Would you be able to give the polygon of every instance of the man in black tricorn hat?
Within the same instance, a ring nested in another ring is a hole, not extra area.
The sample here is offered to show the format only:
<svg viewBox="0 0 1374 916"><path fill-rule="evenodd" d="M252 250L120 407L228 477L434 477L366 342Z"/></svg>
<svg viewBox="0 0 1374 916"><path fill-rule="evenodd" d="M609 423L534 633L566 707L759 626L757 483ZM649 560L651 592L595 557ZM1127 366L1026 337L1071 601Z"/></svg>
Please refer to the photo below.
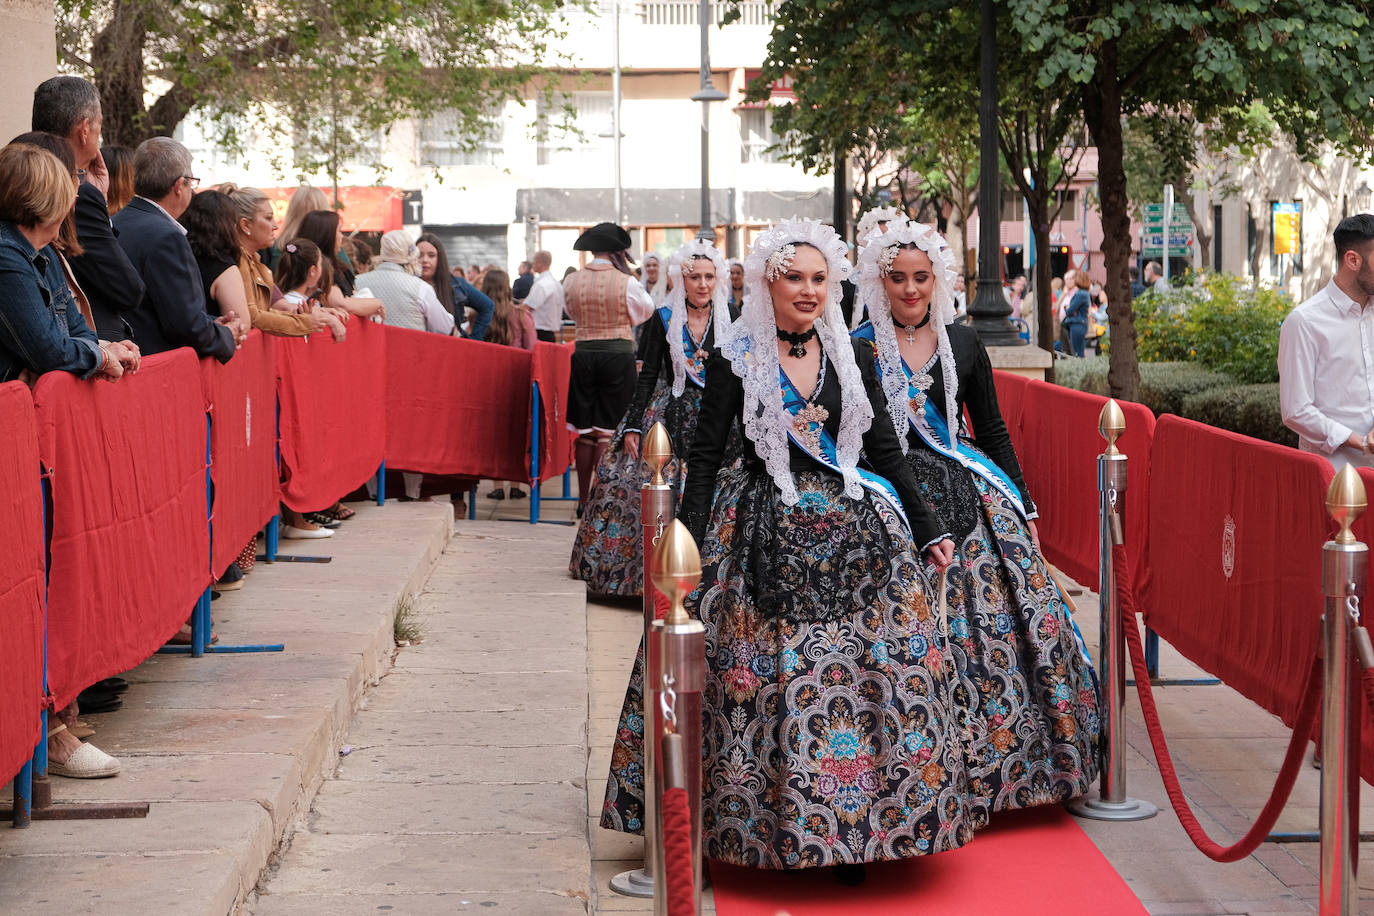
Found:
<svg viewBox="0 0 1374 916"><path fill-rule="evenodd" d="M567 312L576 323L576 344L571 363L571 380L567 419L569 426L576 430L575 457L579 488L577 510L579 517L592 486L592 475L632 399L637 376L633 328L647 320L654 312L654 301L636 278L632 277L626 252L632 242L628 233L615 223L603 222L583 232L574 245L575 250L592 252L593 260L566 280L564 291Z"/></svg>

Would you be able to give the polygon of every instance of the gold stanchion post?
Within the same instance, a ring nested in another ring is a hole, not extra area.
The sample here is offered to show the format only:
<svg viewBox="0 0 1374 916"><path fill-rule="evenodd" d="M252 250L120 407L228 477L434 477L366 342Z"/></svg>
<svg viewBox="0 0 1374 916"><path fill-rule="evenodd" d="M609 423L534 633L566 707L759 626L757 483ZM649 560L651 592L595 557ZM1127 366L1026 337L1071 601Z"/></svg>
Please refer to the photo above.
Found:
<svg viewBox="0 0 1374 916"><path fill-rule="evenodd" d="M1130 821L1147 819L1159 813L1157 807L1149 802L1127 797L1124 747L1125 653L1124 633L1114 576L1112 547L1124 543L1124 509L1128 478L1127 457L1115 445L1125 429L1125 416L1116 400L1108 400L1099 417L1099 432L1107 441L1107 448L1098 458L1097 480L1099 495L1099 571L1100 641L1098 662L1101 732L1099 742L1101 772L1098 797L1086 796L1068 805L1071 813L1086 818L1115 821Z"/></svg>
<svg viewBox="0 0 1374 916"><path fill-rule="evenodd" d="M672 605L665 619L654 622L653 635L661 665L661 677L654 682L654 705L661 710L661 730L655 739L670 734L675 745L681 749L681 767L670 773L661 767L655 778L656 811L661 811L662 792L676 784L686 789L691 808L690 814L694 912L701 913L702 875L702 816L701 797L702 698L705 685L705 634L703 624L688 615L683 603L701 579L701 563L698 549L686 527L675 519L667 527L652 560L652 577L655 586L666 595ZM655 916L667 916L666 883L660 879L655 897Z"/></svg>
<svg viewBox="0 0 1374 916"><path fill-rule="evenodd" d="M659 874L661 851L655 793L655 781L659 712L656 705L650 702L650 686L658 683L658 657L651 630L656 616L655 596L650 570L653 553L666 526L673 518L673 493L671 484L664 477L663 470L673 459L671 438L662 423L655 423L643 437L641 445L641 460L649 466L651 477L641 487L641 513L644 571L643 580L644 722L643 761L644 793L644 863L642 867L617 874L610 881L611 890L624 895L647 898L655 895L655 876Z"/></svg>
<svg viewBox="0 0 1374 916"><path fill-rule="evenodd" d="M1321 831L1319 913L1323 916L1355 916L1359 906L1359 889L1354 876L1359 836L1359 815L1360 667L1351 663L1368 565L1368 547L1357 540L1349 527L1364 513L1367 505L1366 491L1354 467L1346 464L1333 479L1326 498L1327 511L1340 527L1339 533L1323 546L1323 589L1325 600L1323 623L1323 683L1321 749L1320 827Z"/></svg>

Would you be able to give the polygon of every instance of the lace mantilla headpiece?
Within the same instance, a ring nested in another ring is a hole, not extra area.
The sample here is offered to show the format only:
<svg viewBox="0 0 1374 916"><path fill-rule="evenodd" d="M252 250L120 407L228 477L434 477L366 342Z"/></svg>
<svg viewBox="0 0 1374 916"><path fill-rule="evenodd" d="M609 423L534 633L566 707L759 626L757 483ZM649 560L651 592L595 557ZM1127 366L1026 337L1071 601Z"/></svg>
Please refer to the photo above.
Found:
<svg viewBox="0 0 1374 916"><path fill-rule="evenodd" d="M712 323L717 344L721 341L730 323L729 305L730 287L728 268L721 252L710 243L700 239L694 239L678 248L671 257L667 272L673 283L665 304L672 309L668 330L668 345L673 367L673 397L681 396L685 389L686 357L682 344L687 311L686 288L683 279L684 270L690 274L692 262L699 258L709 260L715 267L716 283L712 298Z"/></svg>
<svg viewBox="0 0 1374 916"><path fill-rule="evenodd" d="M867 243L869 236L879 229L879 224L903 221L907 219L906 213L895 207L878 207L869 210L862 215L857 225L855 236L857 248L861 251Z"/></svg>
<svg viewBox="0 0 1374 916"><path fill-rule="evenodd" d="M721 350L744 385L744 427L786 504L794 506L800 497L790 467L788 434L794 420L783 404L774 309L768 279L780 275L802 246L815 247L825 258L828 276L826 304L815 326L824 354L836 371L842 394L842 413L836 455L844 478L846 494L856 499L863 493L856 468L863 437L874 417L840 312L841 282L850 272L846 245L831 227L814 220L793 220L777 224L760 234L744 263L744 299L742 315L723 336L716 331Z"/></svg>
<svg viewBox="0 0 1374 916"><path fill-rule="evenodd" d="M957 376L947 328L955 316L953 289L957 261L946 241L933 227L908 220L889 222L885 234L875 238L860 253L858 261L858 299L854 312L861 314L860 304L866 308L871 322L890 415L903 450L907 449L907 407L909 396L889 300L883 280L890 273L896 257L908 246L914 246L930 258L935 280L930 307L937 336L937 351L944 381L944 404L951 435L957 435L958 419L956 404ZM922 367L912 366L914 372Z"/></svg>
<svg viewBox="0 0 1374 916"><path fill-rule="evenodd" d="M656 308L663 306L668 294L668 273L660 268L658 278L651 287L646 283L644 284L652 299ZM641 259L641 267L651 260L661 265L662 261L658 254L654 252L645 252Z"/></svg>

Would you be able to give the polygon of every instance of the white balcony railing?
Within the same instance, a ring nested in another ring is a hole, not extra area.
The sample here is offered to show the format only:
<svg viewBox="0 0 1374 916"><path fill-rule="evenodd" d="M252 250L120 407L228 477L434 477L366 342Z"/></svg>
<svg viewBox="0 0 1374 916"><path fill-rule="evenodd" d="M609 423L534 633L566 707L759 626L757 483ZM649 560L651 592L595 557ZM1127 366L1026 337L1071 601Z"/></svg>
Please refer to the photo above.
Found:
<svg viewBox="0 0 1374 916"><path fill-rule="evenodd" d="M640 20L647 25L686 26L697 26L699 22L699 3L692 0L645 0L639 4ZM744 0L738 4L740 12L739 24L753 26L771 26L773 17L771 0ZM728 3L712 2L710 6L714 23L720 24L731 7Z"/></svg>

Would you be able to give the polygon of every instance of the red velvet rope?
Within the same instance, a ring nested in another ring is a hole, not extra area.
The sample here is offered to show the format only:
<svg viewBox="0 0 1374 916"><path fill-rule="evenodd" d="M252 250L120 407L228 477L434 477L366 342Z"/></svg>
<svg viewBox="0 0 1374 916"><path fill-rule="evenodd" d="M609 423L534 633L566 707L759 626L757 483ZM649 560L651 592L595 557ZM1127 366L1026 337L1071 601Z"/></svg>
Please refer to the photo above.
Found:
<svg viewBox="0 0 1374 916"><path fill-rule="evenodd" d="M1161 727L1145 660L1136 618L1137 607L1127 579L1127 563L1124 546L1113 546L1115 583L1132 667L1149 736L1171 805L1192 842L1206 857L1219 862L1233 862L1245 858L1255 851L1271 832L1289 797L1304 759L1307 745L1317 723L1321 693L1321 661L1314 657L1302 695L1302 704L1278 778L1270 796L1255 823L1239 841L1230 846L1222 846L1208 837L1189 806L1179 782ZM1374 697L1370 673L1366 671L1364 679L1367 694Z"/></svg>
<svg viewBox="0 0 1374 916"><path fill-rule="evenodd" d="M687 789L676 787L667 789L663 794L660 807L665 868L664 876L668 916L692 916L695 912L694 887L694 862L691 847L690 810Z"/></svg>

